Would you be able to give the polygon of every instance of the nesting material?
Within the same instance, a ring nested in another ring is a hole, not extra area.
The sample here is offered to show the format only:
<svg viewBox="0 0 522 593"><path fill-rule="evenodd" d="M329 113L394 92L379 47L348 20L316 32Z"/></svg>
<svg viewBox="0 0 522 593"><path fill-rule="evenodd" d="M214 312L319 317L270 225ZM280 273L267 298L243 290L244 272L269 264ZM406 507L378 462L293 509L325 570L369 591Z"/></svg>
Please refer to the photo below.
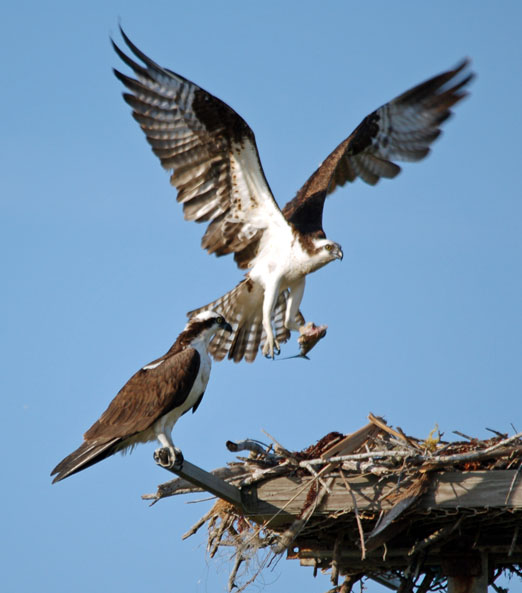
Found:
<svg viewBox="0 0 522 593"><path fill-rule="evenodd" d="M447 443L435 429L425 440L408 436L400 429L388 426L382 419L370 414L368 424L349 436L334 431L300 452L289 451L274 439L269 448L253 440L227 444L229 450L250 452L212 473L241 490L242 508L220 500L184 537L191 535L207 522L209 532L208 551L212 558L219 549L231 552L234 559L228 589L244 590L266 565L282 554L318 571L329 571L334 592L348 593L360 579L371 578L403 592L439 590L459 572L469 576L486 566L490 584L505 570L522 575L522 537L519 533L522 522L522 432L513 436L497 433L491 439L481 440L462 435L466 439ZM157 493L143 497L154 502L164 497L203 490L180 478L159 486Z"/></svg>

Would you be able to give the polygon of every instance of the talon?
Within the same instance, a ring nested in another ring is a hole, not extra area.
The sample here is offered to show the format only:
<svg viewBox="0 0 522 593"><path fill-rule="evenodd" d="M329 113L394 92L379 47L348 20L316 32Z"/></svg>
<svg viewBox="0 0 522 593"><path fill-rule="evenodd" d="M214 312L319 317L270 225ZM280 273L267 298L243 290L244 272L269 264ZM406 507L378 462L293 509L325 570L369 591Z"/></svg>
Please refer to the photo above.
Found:
<svg viewBox="0 0 522 593"><path fill-rule="evenodd" d="M267 338L267 339L263 348L262 352L265 357L273 359L274 357L274 346L275 346L277 350L279 346L277 342L278 341L276 341L272 339L271 340Z"/></svg>
<svg viewBox="0 0 522 593"><path fill-rule="evenodd" d="M183 465L184 458L181 450L176 447L172 446L173 447L166 447L160 448L155 450L154 455L154 459L157 464L166 469L180 470Z"/></svg>

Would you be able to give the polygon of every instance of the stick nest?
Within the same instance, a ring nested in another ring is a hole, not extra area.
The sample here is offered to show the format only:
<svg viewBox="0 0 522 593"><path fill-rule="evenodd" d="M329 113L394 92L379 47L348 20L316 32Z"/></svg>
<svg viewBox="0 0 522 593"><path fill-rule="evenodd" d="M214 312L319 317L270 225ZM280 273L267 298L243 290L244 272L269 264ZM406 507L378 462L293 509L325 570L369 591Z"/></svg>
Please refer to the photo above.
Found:
<svg viewBox="0 0 522 593"><path fill-rule="evenodd" d="M471 572L483 553L489 554L489 584L505 571L522 577L522 539L519 535L522 516L518 482L522 459L522 433L510 436L493 431L493 438L481 440L457 433L463 440L447 442L435 428L424 440L408 436L400 429L388 426L382 419L370 414L368 424L351 435L332 432L301 451L289 451L272 437L270 447L251 439L226 445L231 452L249 452L211 473L241 489L247 500L255 500L241 509L220 499L183 537L189 537L206 523L208 528L207 553L213 558L219 550L231 552L233 562L228 587L242 592L269 565L284 553L316 571L329 571L333 587L329 593L349 593L358 581L371 578L403 593L445 590L448 576L454 576L455 558ZM487 487L484 500L467 506L465 497L440 502L439 491L461 489L467 495L472 482L499 478L510 480L501 505L490 501ZM155 502L168 496L203 491L179 478L159 486L156 493L142 498Z"/></svg>

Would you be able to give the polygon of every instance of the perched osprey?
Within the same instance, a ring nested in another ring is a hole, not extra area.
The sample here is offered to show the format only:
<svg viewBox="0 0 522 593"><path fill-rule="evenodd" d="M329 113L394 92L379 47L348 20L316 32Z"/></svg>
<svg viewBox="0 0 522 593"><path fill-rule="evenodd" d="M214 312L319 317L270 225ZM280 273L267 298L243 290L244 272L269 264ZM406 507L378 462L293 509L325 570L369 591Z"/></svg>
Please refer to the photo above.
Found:
<svg viewBox="0 0 522 593"><path fill-rule="evenodd" d="M273 357L292 330L298 330L304 320L299 310L307 275L343 255L340 245L326 238L322 225L322 214L326 195L359 177L373 186L381 177L394 178L401 170L392 160L417 161L428 155L430 145L440 134L440 124L451 115L450 108L467 94L463 89L473 76L466 72L468 61L413 88L373 112L330 154L282 211L274 199L262 169L253 132L244 120L229 106L185 78L156 64L135 46L121 30L124 41L133 53L144 65L138 64L113 43L114 49L125 64L133 70L136 80L114 70L116 75L129 91L124 97L164 168L172 172L171 182L178 190L177 200L182 203L186 220L209 223L202 240L202 247L218 256L232 253L239 268L249 270L244 281L219 299L189 314L208 309L219 311L229 320L233 328L233 333L218 332L210 345L209 351L218 361L227 356L235 361L253 361L261 343L263 354Z"/></svg>
<svg viewBox="0 0 522 593"><path fill-rule="evenodd" d="M172 464L181 453L174 446L171 435L173 427L179 417L190 409L195 412L201 402L209 379L211 360L208 354L208 343L217 331L232 331L231 327L222 316L212 311L204 311L191 318L168 352L163 356L153 361L135 373L119 392L102 415L85 434L83 444L55 467L51 474L56 476L52 483L59 481L96 463L117 452L131 449L138 443L158 440L161 446L169 449Z"/></svg>

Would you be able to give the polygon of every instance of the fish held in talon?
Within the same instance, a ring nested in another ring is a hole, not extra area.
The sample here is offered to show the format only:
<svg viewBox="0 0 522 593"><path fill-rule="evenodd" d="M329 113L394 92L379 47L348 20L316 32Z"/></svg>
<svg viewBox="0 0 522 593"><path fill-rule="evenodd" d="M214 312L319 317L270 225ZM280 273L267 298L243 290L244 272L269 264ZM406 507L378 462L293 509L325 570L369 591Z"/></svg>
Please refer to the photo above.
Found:
<svg viewBox="0 0 522 593"><path fill-rule="evenodd" d="M311 351L320 340L326 336L328 326L326 325L317 326L312 322L308 322L307 324L299 328L299 334L298 343L300 347L299 357L308 358L307 354Z"/></svg>

